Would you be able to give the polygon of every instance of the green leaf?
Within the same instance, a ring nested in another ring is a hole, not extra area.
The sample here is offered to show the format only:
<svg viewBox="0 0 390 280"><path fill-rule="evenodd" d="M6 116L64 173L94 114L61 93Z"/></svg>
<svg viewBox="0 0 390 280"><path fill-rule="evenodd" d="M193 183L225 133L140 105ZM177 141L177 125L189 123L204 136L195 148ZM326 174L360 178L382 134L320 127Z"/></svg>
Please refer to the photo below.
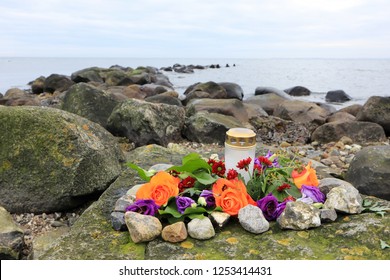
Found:
<svg viewBox="0 0 390 280"><path fill-rule="evenodd" d="M196 219L194 218L202 219L206 217L202 214L191 214L187 216L191 219Z"/></svg>
<svg viewBox="0 0 390 280"><path fill-rule="evenodd" d="M159 214L162 215L171 215L176 218L180 218L182 216L178 210L174 208L169 205L165 207L165 209L161 210L163 209L158 210Z"/></svg>
<svg viewBox="0 0 390 280"><path fill-rule="evenodd" d="M193 177L202 184L205 185L210 185L214 183L217 179L213 177L210 173L203 171L199 171L197 172L193 172L191 176Z"/></svg>
<svg viewBox="0 0 390 280"><path fill-rule="evenodd" d="M188 162L194 160L202 159L200 155L197 153L191 153L182 158L182 165L184 165Z"/></svg>
<svg viewBox="0 0 390 280"><path fill-rule="evenodd" d="M382 250L387 249L385 248L390 248L390 244L389 246L385 241L381 240L380 241L380 245Z"/></svg>
<svg viewBox="0 0 390 280"><path fill-rule="evenodd" d="M374 213L376 213L376 214L381 216L383 218L386 212L384 211L379 211Z"/></svg>
<svg viewBox="0 0 390 280"><path fill-rule="evenodd" d="M372 205L373 201L365 199L363 201L363 207L368 207Z"/></svg>
<svg viewBox="0 0 390 280"><path fill-rule="evenodd" d="M187 208L186 208L183 214L184 215L192 214L196 214L207 213L207 210L206 209L202 207L198 207L194 208L193 207L189 207Z"/></svg>
<svg viewBox="0 0 390 280"><path fill-rule="evenodd" d="M142 179L148 182L149 182L152 176L155 175L155 171L148 171L136 165L131 163L127 163L127 166L137 171L139 175L141 178Z"/></svg>

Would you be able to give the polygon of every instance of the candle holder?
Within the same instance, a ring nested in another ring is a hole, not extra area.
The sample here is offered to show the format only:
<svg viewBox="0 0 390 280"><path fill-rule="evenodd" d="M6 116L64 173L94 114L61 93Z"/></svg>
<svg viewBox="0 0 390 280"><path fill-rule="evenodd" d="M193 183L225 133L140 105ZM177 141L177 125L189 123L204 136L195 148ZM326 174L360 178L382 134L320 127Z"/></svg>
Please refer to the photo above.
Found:
<svg viewBox="0 0 390 280"><path fill-rule="evenodd" d="M225 149L225 161L226 173L230 169L236 170L244 179L246 184L250 178L250 173L248 172L253 173L253 168L255 156L256 146L256 135L251 129L245 128L231 128L226 132ZM251 160L248 171L237 168L237 163L241 160L246 159L250 156Z"/></svg>

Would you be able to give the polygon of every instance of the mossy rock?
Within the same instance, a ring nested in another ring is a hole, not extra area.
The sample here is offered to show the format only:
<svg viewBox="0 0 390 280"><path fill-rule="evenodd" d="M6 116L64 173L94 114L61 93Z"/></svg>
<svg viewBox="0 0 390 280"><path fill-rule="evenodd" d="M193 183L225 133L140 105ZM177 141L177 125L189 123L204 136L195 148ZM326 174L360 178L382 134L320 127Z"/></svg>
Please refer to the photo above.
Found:
<svg viewBox="0 0 390 280"><path fill-rule="evenodd" d="M220 230L216 229L216 236L209 240L201 241L190 238L180 243L174 244L166 242L159 238L147 243L136 244L132 242L128 231L118 232L111 228L110 213L117 199L125 193L131 186L142 183L136 173L130 170L125 170L122 174L99 199L86 210L72 228L69 234L63 237L40 258L43 259L178 259L248 259L369 259L390 259L390 249L381 249L380 241L390 242L388 238L390 230L390 217L388 213L382 217L373 213L365 213L357 215L340 215L334 223L326 224L314 229L302 231L282 230L275 222L271 222L270 230L262 234L257 235L247 232L241 227L236 219L232 219L227 225ZM187 154L186 150L174 150L153 145L137 148L128 155L128 160L147 168L157 163L180 163L183 155ZM381 202L388 205L388 201Z"/></svg>
<svg viewBox="0 0 390 280"><path fill-rule="evenodd" d="M8 107L0 106L0 169L0 202L9 212L16 213L33 212L37 213L59 211L70 209L85 203L91 196L102 193L118 176L122 169L121 161L123 156L116 139L101 126L82 117L60 110L52 108L28 107Z"/></svg>

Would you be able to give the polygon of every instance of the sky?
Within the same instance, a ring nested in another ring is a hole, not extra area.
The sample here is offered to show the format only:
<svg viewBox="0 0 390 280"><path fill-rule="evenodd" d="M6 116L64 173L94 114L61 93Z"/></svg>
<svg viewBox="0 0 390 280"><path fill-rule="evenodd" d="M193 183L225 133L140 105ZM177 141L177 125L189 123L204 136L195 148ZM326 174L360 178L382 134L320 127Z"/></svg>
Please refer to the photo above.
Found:
<svg viewBox="0 0 390 280"><path fill-rule="evenodd" d="M0 0L0 57L117 57L166 58L390 58L390 1L386 0L194 0L24 0Z"/></svg>

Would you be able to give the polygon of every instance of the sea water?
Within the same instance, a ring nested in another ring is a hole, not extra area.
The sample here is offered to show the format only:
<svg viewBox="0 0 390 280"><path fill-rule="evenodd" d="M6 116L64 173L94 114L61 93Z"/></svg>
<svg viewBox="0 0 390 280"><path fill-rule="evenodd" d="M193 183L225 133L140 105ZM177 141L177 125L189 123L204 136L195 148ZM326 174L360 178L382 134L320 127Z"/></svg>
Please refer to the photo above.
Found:
<svg viewBox="0 0 390 280"><path fill-rule="evenodd" d="M40 76L48 76L53 73L66 75L70 76L74 72L89 67L97 66L106 68L115 65L127 67L150 66L158 68L170 66L176 63L187 65L200 65L204 66L219 64L220 68L207 68L203 70L194 70L194 73L187 74L172 72L163 72L170 80L179 94L183 93L187 87L195 83L212 81L217 82L231 82L239 84L244 90L244 99L254 95L255 89L260 86L277 88L283 90L295 86L302 86L307 88L312 92L310 96L298 97L297 99L319 102L325 102L325 96L328 91L341 89L352 97L352 101L342 104L333 104L340 107L357 103L362 104L371 96L375 95L384 96L389 96L390 80L390 59L235 59L231 58L223 59L206 58L202 59L196 58L0 58L0 93L5 93L9 88L16 87L24 89L28 88L27 84Z"/></svg>

